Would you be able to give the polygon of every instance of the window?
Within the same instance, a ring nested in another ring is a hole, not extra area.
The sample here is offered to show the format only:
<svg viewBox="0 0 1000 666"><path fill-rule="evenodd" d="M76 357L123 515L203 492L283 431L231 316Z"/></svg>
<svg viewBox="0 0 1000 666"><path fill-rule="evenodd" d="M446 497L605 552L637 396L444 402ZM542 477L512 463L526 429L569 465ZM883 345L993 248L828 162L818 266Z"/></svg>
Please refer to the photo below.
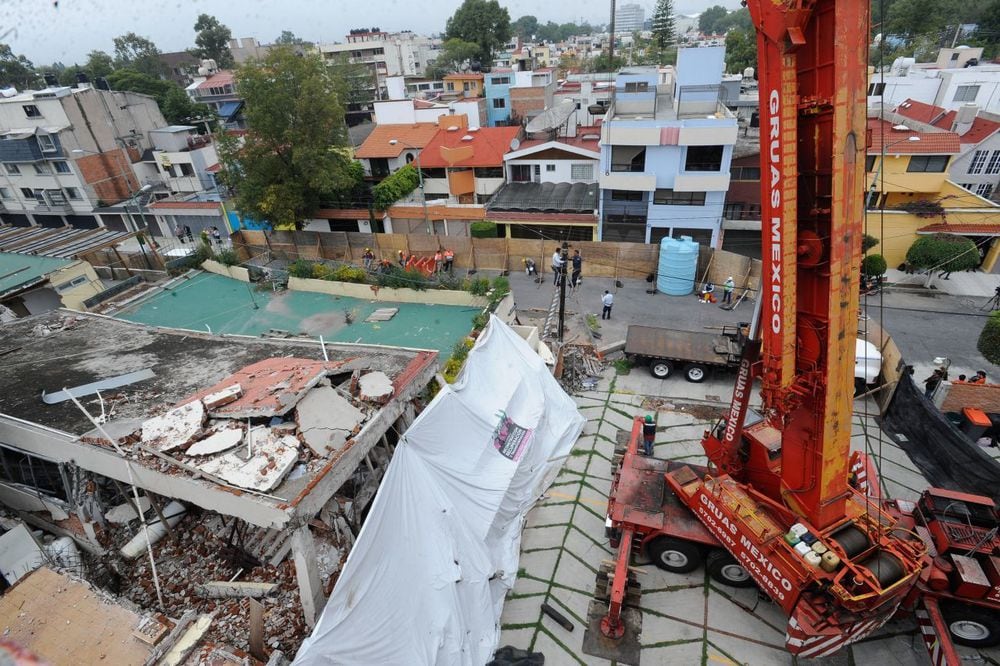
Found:
<svg viewBox="0 0 1000 666"><path fill-rule="evenodd" d="M31 188L23 187L19 189L23 197L27 199L34 199L34 192Z"/></svg>
<svg viewBox="0 0 1000 666"><path fill-rule="evenodd" d="M648 82L642 81L638 81L634 82L625 82L625 92L627 93L648 92Z"/></svg>
<svg viewBox="0 0 1000 666"><path fill-rule="evenodd" d="M978 174L982 173L985 164L990 151L978 150L974 152L972 160L971 160L968 172L970 174Z"/></svg>
<svg viewBox="0 0 1000 666"><path fill-rule="evenodd" d="M556 171L556 165L554 164L546 164L546 171L547 173L551 173Z"/></svg>
<svg viewBox="0 0 1000 666"><path fill-rule="evenodd" d="M989 162L984 173L992 175L1000 174L1000 150L993 151L993 152Z"/></svg>
<svg viewBox="0 0 1000 666"><path fill-rule="evenodd" d="M505 99L501 98L494 98L492 102L494 109L502 109L506 108Z"/></svg>
<svg viewBox="0 0 1000 666"><path fill-rule="evenodd" d="M616 190L611 190L611 201L643 201L643 192L638 191Z"/></svg>
<svg viewBox="0 0 1000 666"><path fill-rule="evenodd" d="M4 165L6 170L9 175L15 176L21 174L20 168L15 164L8 163Z"/></svg>
<svg viewBox="0 0 1000 666"><path fill-rule="evenodd" d="M991 194L993 190L993 184L979 184L976 190L976 194L985 198L988 198Z"/></svg>
<svg viewBox="0 0 1000 666"><path fill-rule="evenodd" d="M656 189L653 198L653 203L657 205L673 205L702 206L705 204L706 192L678 192L668 189Z"/></svg>
<svg viewBox="0 0 1000 666"><path fill-rule="evenodd" d="M866 156L866 172L871 173L874 169L875 165L876 157L875 155Z"/></svg>
<svg viewBox="0 0 1000 666"><path fill-rule="evenodd" d="M612 163L611 168L611 172L643 172L645 169L645 147L629 146L613 146L611 159Z"/></svg>
<svg viewBox="0 0 1000 666"><path fill-rule="evenodd" d="M33 165L35 173L39 175L43 175L50 174L51 170L46 163L36 163Z"/></svg>
<svg viewBox="0 0 1000 666"><path fill-rule="evenodd" d="M957 61L959 57L959 53L955 52L956 53L951 54L950 60L953 61Z"/></svg>
<svg viewBox="0 0 1000 666"><path fill-rule="evenodd" d="M954 97L952 101L959 102L974 102L978 95L980 89L980 85L967 85L965 86L958 86Z"/></svg>
<svg viewBox="0 0 1000 666"><path fill-rule="evenodd" d="M495 77L491 79L491 85L508 85L510 82L510 78L506 76L501 77Z"/></svg>
<svg viewBox="0 0 1000 666"><path fill-rule="evenodd" d="M868 90L868 96L879 96L883 94L885 87L885 83L874 83L869 85Z"/></svg>
<svg viewBox="0 0 1000 666"><path fill-rule="evenodd" d="M929 155L925 156L911 156L907 171L917 173L921 172L934 173L941 173L945 172L950 158L946 155Z"/></svg>
<svg viewBox="0 0 1000 666"><path fill-rule="evenodd" d="M593 164L571 164L571 180L589 180L593 179Z"/></svg>
<svg viewBox="0 0 1000 666"><path fill-rule="evenodd" d="M478 167L474 169L474 176L477 178L504 178L503 167Z"/></svg>
<svg viewBox="0 0 1000 666"><path fill-rule="evenodd" d="M178 166L180 170L180 176L185 177L194 176L195 172L192 165L188 163L180 163L176 166Z"/></svg>
<svg viewBox="0 0 1000 666"><path fill-rule="evenodd" d="M67 197L72 200L78 200L82 198L78 189L73 187L66 187L65 192Z"/></svg>
<svg viewBox="0 0 1000 666"><path fill-rule="evenodd" d="M739 181L760 181L760 167L752 167L744 166L742 167L732 167L731 172L732 180Z"/></svg>
<svg viewBox="0 0 1000 666"><path fill-rule="evenodd" d="M447 90L449 91L453 91L455 90L453 82L448 82L446 85Z"/></svg>
<svg viewBox="0 0 1000 666"><path fill-rule="evenodd" d="M0 199L12 199L12 193L8 188L0 187Z"/></svg>
<svg viewBox="0 0 1000 666"><path fill-rule="evenodd" d="M52 163L56 172L56 173L67 174L72 172L67 162L63 161L56 161Z"/></svg>
<svg viewBox="0 0 1000 666"><path fill-rule="evenodd" d="M723 157L723 146L688 146L685 165L685 171L720 171Z"/></svg>
<svg viewBox="0 0 1000 666"><path fill-rule="evenodd" d="M87 283L89 281L87 275L81 275L75 277L68 281L54 286L55 292L62 293L69 290Z"/></svg>
<svg viewBox="0 0 1000 666"><path fill-rule="evenodd" d="M45 191L48 200L50 204L58 206L67 204L66 198L61 189L50 189Z"/></svg>
<svg viewBox="0 0 1000 666"><path fill-rule="evenodd" d="M36 136L39 147L42 152L55 152L56 148L55 144L51 136L46 134L40 134Z"/></svg>
<svg viewBox="0 0 1000 666"><path fill-rule="evenodd" d="M512 182L531 182L531 165L516 164L511 166L511 178Z"/></svg>
<svg viewBox="0 0 1000 666"><path fill-rule="evenodd" d="M422 168L423 176L426 179L442 179L447 177L445 168Z"/></svg>
<svg viewBox="0 0 1000 666"><path fill-rule="evenodd" d="M463 85L463 89L464 91L468 91L472 90L473 86L470 82L464 82Z"/></svg>
<svg viewBox="0 0 1000 666"><path fill-rule="evenodd" d="M38 118L43 116L37 106L32 104L24 105L22 107L25 113L27 118Z"/></svg>

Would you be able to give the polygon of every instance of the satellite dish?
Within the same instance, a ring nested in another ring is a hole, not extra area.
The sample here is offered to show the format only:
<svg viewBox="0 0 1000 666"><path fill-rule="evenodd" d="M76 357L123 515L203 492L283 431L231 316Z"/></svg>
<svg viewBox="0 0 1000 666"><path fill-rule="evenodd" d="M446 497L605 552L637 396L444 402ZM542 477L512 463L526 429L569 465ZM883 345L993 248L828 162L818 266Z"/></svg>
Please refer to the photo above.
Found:
<svg viewBox="0 0 1000 666"><path fill-rule="evenodd" d="M519 139L515 137L510 142L510 147L511 151L516 151L520 148L520 143Z"/></svg>
<svg viewBox="0 0 1000 666"><path fill-rule="evenodd" d="M529 122L526 127L526 131L530 133L543 132L558 129L561 125L567 121L576 109L575 104L572 100L568 99L544 111Z"/></svg>

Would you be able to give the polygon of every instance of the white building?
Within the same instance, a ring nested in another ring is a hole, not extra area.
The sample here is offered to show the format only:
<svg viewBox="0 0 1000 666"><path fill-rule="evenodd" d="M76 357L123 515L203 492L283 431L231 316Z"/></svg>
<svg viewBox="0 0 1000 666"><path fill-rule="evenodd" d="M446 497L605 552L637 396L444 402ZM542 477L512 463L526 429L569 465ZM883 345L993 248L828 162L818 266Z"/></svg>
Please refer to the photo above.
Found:
<svg viewBox="0 0 1000 666"><path fill-rule="evenodd" d="M974 103L982 110L992 113L1000 113L1000 64L980 64L982 48L959 47L955 49L941 49L935 63L915 63L912 58L898 58L888 72L875 72L869 76L868 105L872 107L882 102L887 108L897 106L907 100L913 100L957 112L964 104Z"/></svg>
<svg viewBox="0 0 1000 666"><path fill-rule="evenodd" d="M641 5L635 4L624 4L617 7L615 14L615 33L630 33L642 30L645 19L645 10Z"/></svg>
<svg viewBox="0 0 1000 666"><path fill-rule="evenodd" d="M365 64L371 67L375 79L378 83L379 99L385 95L385 78L397 76L423 76L429 63L436 58L441 41L407 31L395 33L362 30L352 32L346 38L346 43L318 43L315 48L327 62L332 62L345 57L353 64Z"/></svg>

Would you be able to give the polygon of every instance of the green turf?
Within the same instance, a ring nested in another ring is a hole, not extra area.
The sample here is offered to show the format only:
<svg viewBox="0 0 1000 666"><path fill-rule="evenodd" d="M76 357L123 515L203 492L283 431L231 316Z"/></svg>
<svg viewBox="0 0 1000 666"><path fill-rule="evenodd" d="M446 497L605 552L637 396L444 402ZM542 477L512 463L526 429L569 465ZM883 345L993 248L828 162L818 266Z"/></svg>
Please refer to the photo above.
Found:
<svg viewBox="0 0 1000 666"><path fill-rule="evenodd" d="M151 325L234 334L257 335L276 329L317 338L321 335L328 341L400 346L438 350L447 356L455 343L470 332L477 309L472 307L379 302L309 292L285 291L275 293L255 290L244 282L209 273L202 273L136 304L117 314L119 318ZM398 307L397 315L388 322L364 323L367 316L377 308ZM352 313L354 324L346 324L347 312Z"/></svg>

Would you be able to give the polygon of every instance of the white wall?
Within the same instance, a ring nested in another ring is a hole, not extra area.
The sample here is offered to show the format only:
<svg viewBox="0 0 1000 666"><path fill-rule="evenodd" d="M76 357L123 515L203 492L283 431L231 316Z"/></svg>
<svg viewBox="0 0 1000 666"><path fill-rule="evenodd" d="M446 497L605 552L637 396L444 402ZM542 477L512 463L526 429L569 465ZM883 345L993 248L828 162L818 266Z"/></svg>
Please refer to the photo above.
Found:
<svg viewBox="0 0 1000 666"><path fill-rule="evenodd" d="M884 94L871 96L866 99L869 107L875 106L884 99L886 108L892 108L906 100L911 99L929 104L934 104L942 79L926 77L921 72L914 76L890 76L872 75L869 80L869 84L885 83Z"/></svg>
<svg viewBox="0 0 1000 666"><path fill-rule="evenodd" d="M33 315L53 310L62 307L62 303L58 294L52 288L40 288L20 295L28 312Z"/></svg>
<svg viewBox="0 0 1000 666"><path fill-rule="evenodd" d="M1000 67L992 67L985 66L960 69L942 70L939 74L941 78L941 85L933 103L949 110L956 110L966 103L972 102L978 105L983 110L993 113L1000 112ZM954 100L958 87L974 85L979 86L978 94L975 100Z"/></svg>
<svg viewBox="0 0 1000 666"><path fill-rule="evenodd" d="M564 182L573 183L577 182L590 183L596 182L599 168L599 161L581 157L574 159L551 160L516 159L505 162L508 179L512 182L513 165L531 165L533 170L534 165L539 165L540 173L540 182L548 182L557 183ZM589 179L573 179L571 176L573 164L591 164L593 177ZM555 171L551 172L546 169L547 165L555 165Z"/></svg>

